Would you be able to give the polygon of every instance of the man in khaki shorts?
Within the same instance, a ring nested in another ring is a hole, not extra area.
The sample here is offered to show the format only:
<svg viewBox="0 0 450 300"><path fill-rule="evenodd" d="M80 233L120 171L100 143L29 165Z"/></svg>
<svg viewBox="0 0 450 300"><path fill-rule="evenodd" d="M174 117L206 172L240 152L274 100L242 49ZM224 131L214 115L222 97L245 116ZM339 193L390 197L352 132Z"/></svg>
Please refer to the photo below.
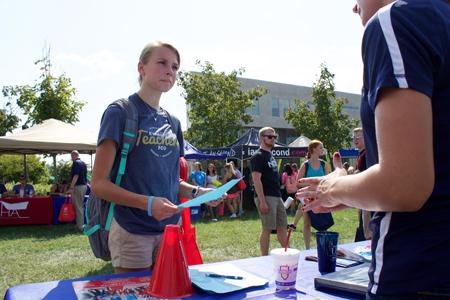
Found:
<svg viewBox="0 0 450 300"><path fill-rule="evenodd" d="M255 203L261 218L262 224L262 229L260 237L260 248L262 256L268 255L270 240L270 235L272 230L276 229L278 240L283 248L287 243L287 217L281 197L280 189L279 176L276 162L272 155L271 150L274 146L277 137L273 128L269 127L265 127L259 130L260 147L251 158L251 163L252 177L256 194Z"/></svg>

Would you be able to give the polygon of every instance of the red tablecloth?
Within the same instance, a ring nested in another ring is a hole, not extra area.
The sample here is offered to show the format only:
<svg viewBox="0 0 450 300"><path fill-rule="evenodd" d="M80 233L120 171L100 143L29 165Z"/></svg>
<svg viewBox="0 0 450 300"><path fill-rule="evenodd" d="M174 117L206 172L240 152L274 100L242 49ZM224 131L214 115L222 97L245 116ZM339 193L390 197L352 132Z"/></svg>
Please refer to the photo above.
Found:
<svg viewBox="0 0 450 300"><path fill-rule="evenodd" d="M31 224L52 224L53 216L53 203L51 197L43 197L35 196L37 197L9 198L0 198L0 225L8 225Z"/></svg>

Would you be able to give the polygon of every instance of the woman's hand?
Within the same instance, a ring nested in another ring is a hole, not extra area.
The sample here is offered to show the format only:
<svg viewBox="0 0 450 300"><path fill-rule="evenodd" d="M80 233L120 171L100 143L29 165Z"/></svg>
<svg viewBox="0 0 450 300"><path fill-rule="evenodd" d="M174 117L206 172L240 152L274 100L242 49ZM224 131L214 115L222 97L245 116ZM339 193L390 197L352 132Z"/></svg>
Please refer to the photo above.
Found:
<svg viewBox="0 0 450 300"><path fill-rule="evenodd" d="M297 199L304 198L305 200L305 204L302 209L305 211L311 210L317 213L327 212L339 210L346 208L346 206L333 199L330 192L336 179L347 174L345 170L342 166L342 159L337 151L333 156L333 163L335 170L331 173L325 176L317 177L301 178L298 183L305 186L297 191L296 196Z"/></svg>
<svg viewBox="0 0 450 300"><path fill-rule="evenodd" d="M180 212L180 209L166 198L160 197L154 197L152 205L152 217L159 221L170 217L179 212Z"/></svg>

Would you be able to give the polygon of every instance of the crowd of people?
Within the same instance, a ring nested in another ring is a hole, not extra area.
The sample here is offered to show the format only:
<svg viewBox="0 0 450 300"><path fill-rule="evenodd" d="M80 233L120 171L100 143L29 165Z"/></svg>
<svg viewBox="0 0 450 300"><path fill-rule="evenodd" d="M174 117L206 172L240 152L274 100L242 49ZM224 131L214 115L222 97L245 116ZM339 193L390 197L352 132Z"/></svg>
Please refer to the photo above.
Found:
<svg viewBox="0 0 450 300"><path fill-rule="evenodd" d="M354 10L360 16L365 29L363 44L364 77L361 108L362 127L353 130L353 142L360 152L356 166L344 165L339 156L333 157L332 168L323 160L324 146L320 140L314 140L309 144L307 158L299 167L295 164L285 165L281 176L271 151L278 137L274 128L266 127L259 130L260 147L251 158L249 172L245 177L251 177L255 193L254 202L261 220L259 243L261 255L269 255L270 233L275 232L280 246L288 245L287 230L294 230L302 218L305 248L310 249L311 227L318 216L349 207L357 208L359 225L355 235L355 241L371 239L373 256L367 299L422 299L431 294L450 295L448 271L450 267L450 223L449 146L450 84L449 80L450 62L449 57L450 5L448 0L426 1L422 0L386 1L357 0ZM168 43L148 44L142 51L138 61L139 90L128 97L139 113L137 140L120 183L114 184L110 178L114 164L122 153L126 113L116 104L109 105L102 117L92 178L92 191L101 198L116 204L108 242L115 273L147 270L152 267L165 225L180 223L179 198L191 199L211 191L230 180L243 177L232 162L226 163L221 179L214 164L209 164L205 173L200 162L195 163L189 182L180 179L179 157L184 155L182 131L179 120L160 107L160 97L174 86L181 60L178 50ZM230 218L236 218L243 208L239 190L235 187L203 209L215 222L226 206ZM85 170L73 151L74 166L69 190L74 196L85 191ZM283 198L295 198L288 210L295 213L294 223L289 225ZM31 190L24 178L14 192L26 194Z"/></svg>
<svg viewBox="0 0 450 300"><path fill-rule="evenodd" d="M221 176L219 175L215 164L211 162L207 164L206 172L203 171L201 162L194 162L194 168L189 177L190 182L194 185L211 189L215 189L231 180L241 178L246 181L246 188L247 186L248 178L243 177L243 176L236 166L234 161L224 162L222 169ZM205 219L209 218L211 221L216 222L223 217L228 217L232 219L236 218L242 215L244 212L242 204L244 200L244 197L243 193L247 188L243 190L236 185L228 191L224 202L214 207L204 204L201 207L201 217Z"/></svg>

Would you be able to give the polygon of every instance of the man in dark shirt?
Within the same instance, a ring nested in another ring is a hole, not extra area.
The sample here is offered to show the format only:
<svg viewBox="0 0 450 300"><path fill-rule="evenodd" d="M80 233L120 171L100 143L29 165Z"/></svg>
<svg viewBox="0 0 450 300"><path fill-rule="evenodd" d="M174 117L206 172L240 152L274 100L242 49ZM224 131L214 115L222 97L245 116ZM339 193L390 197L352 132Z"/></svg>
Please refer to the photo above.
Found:
<svg viewBox="0 0 450 300"><path fill-rule="evenodd" d="M76 213L76 220L77 226L81 231L84 223L84 212L83 205L87 187L87 169L86 165L79 157L79 153L76 149L71 152L71 157L73 162L71 170L72 181L68 192L72 194L72 200L75 207Z"/></svg>
<svg viewBox="0 0 450 300"><path fill-rule="evenodd" d="M262 255L268 255L270 240L270 235L272 230L276 229L278 240L283 248L287 243L287 215L281 198L280 189L279 176L276 162L272 155L271 150L275 146L276 135L274 129L269 127L264 127L259 131L260 147L251 158L251 163L252 177L256 194L255 202L262 221L262 229L260 237L260 247Z"/></svg>

